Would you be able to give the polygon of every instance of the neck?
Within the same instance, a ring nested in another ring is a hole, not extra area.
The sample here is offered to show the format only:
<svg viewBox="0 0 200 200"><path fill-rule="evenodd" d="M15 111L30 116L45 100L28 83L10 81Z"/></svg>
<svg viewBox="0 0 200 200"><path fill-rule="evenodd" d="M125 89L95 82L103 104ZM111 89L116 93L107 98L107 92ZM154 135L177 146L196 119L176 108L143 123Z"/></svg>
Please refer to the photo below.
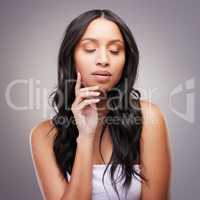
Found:
<svg viewBox="0 0 200 200"><path fill-rule="evenodd" d="M98 122L95 133L95 137L97 140L97 138L99 139L100 138L100 134L103 127L104 121L103 121L108 113L109 110L108 109L106 106L106 100L101 100L100 102L96 104L97 108L98 116Z"/></svg>

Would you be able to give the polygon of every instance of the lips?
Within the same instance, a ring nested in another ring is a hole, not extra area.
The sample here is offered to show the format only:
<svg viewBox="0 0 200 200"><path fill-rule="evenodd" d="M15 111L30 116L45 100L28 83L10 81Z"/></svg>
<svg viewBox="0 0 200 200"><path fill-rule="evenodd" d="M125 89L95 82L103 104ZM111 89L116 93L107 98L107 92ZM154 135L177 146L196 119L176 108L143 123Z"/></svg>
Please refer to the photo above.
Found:
<svg viewBox="0 0 200 200"><path fill-rule="evenodd" d="M100 83L104 83L110 80L111 76L111 73L109 71L101 70L96 70L98 71L94 71L92 74L95 80Z"/></svg>
<svg viewBox="0 0 200 200"><path fill-rule="evenodd" d="M92 75L96 75L105 76L111 76L111 73L110 72L101 70L98 70L94 72L93 71Z"/></svg>

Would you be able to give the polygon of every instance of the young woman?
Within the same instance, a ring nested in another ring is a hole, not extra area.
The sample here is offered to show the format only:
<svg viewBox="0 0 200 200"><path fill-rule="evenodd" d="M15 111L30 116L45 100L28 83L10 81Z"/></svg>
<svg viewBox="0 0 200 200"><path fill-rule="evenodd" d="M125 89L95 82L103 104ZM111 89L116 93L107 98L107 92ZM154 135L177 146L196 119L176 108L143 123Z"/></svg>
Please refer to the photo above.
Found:
<svg viewBox="0 0 200 200"><path fill-rule="evenodd" d="M30 136L31 152L37 179L44 199L53 200L105 200L109 199L150 200L168 200L170 191L171 162L166 123L163 114L155 104L140 99L140 92L133 88L137 75L139 59L139 54L137 46L130 30L120 17L109 10L95 10L85 12L72 21L67 28L59 53L58 64L58 82L56 91L52 93L53 97L52 104L56 111L55 116L51 119L42 122L32 129Z"/></svg>

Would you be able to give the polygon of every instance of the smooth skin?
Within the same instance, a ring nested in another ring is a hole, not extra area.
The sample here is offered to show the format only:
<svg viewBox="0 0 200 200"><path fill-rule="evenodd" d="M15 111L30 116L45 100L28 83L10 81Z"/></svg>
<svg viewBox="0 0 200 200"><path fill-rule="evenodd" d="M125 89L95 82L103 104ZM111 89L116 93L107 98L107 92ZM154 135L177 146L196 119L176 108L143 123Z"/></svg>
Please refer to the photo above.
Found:
<svg viewBox="0 0 200 200"><path fill-rule="evenodd" d="M80 72L80 76L77 80L76 87L76 98L74 103L80 107L74 106L73 113L78 117L82 111L84 111L78 124L79 136L77 139L77 150L70 182L65 180L58 168L53 151L53 139L57 129L53 129L51 133L47 137L47 133L53 126L51 120L44 121L37 125L31 130L30 141L31 152L38 183L44 199L51 200L63 200L80 199L87 200L91 199L91 191L92 169L92 164L102 164L103 162L98 151L99 136L101 125L98 121L98 114L105 115L107 111L105 103L107 101L101 100L100 102L88 101L83 97L91 97L92 100L100 95L95 95L97 85L105 90L111 89L120 78L124 63L124 56L123 39L118 27L114 23L104 19L100 18L90 23L83 37L96 38L92 41L87 39L87 45L94 49L93 53L89 53L84 49L89 48L79 43L75 51L76 72ZM144 123L141 135L141 152L140 159L141 171L149 181L150 184L142 183L141 200L169 200L171 169L171 161L167 127L164 115L156 105L145 100L141 100L142 111L144 118ZM98 68L109 70L112 74L112 80L106 83L99 83L89 77L90 73ZM112 152L112 145L107 128L102 141L102 147L104 160L108 163ZM95 117L95 120L87 125L85 130L85 117ZM121 52L118 54L111 54L114 48ZM119 42L110 43L113 38L123 41ZM98 111L99 106L105 108ZM85 87L81 88L81 81ZM84 89L88 92L79 92Z"/></svg>

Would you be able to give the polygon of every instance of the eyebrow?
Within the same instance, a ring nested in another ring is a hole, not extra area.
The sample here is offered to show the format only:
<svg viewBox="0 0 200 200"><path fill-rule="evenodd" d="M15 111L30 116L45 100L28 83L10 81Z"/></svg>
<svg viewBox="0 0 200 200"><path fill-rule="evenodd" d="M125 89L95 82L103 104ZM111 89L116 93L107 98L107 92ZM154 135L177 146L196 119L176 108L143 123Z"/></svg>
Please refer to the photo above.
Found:
<svg viewBox="0 0 200 200"><path fill-rule="evenodd" d="M85 40L89 40L92 41L96 43L98 43L98 40L94 38L89 37L81 39L81 42ZM115 40L110 40L109 43L110 44L117 42L119 42L123 44L123 41L119 39L113 39Z"/></svg>

